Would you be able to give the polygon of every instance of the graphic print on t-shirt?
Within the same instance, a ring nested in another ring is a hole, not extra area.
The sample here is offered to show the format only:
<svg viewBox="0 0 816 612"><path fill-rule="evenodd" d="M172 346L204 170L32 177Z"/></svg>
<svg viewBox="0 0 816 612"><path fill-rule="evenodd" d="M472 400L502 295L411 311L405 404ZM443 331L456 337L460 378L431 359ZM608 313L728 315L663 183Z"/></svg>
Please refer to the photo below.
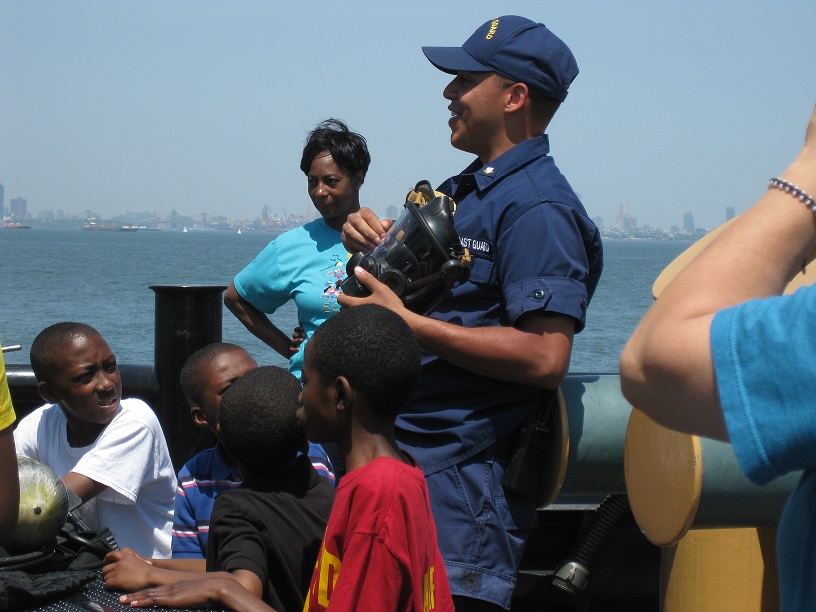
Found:
<svg viewBox="0 0 816 612"><path fill-rule="evenodd" d="M325 287L322 294L324 301L324 312L330 312L335 313L339 311L339 306L337 303L337 296L340 292L340 285L346 277L346 260L350 258L351 253L344 259L336 255L331 256L331 264L323 269L326 277L325 283Z"/></svg>

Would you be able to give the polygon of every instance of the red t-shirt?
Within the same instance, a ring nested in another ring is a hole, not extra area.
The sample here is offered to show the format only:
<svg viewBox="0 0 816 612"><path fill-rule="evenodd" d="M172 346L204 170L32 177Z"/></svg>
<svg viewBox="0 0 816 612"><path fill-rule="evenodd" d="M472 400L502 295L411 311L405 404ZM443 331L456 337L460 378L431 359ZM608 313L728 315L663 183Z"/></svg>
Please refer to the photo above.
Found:
<svg viewBox="0 0 816 612"><path fill-rule="evenodd" d="M407 612L454 611L444 566L437 544L437 537L424 476L420 469L389 458L378 458L373 461L344 475L339 486L304 607L304 612L319 612L329 609L345 610L364 609L368 611Z"/></svg>

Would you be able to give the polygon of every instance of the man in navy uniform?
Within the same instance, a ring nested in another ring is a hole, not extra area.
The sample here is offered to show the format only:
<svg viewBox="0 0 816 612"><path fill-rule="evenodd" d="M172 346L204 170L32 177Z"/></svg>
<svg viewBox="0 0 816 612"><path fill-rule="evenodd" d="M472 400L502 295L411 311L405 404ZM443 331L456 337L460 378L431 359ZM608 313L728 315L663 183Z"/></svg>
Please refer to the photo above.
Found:
<svg viewBox="0 0 816 612"><path fill-rule="evenodd" d="M455 76L442 93L449 102L452 146L477 155L473 163L438 187L458 204L453 222L463 245L468 246L474 261L468 276L427 317L409 311L391 290L358 267L354 275L373 292L368 298L340 297L343 307L374 301L399 313L411 327L424 351L422 376L407 411L396 419L396 436L402 448L414 456L426 474L442 552L457 610L508 610L525 541L536 520L535 495L508 492L501 483L520 427L561 383L568 370L574 334L584 328L587 306L597 285L602 267L602 247L598 230L550 156L546 129L579 69L569 48L542 24L517 16L507 16L485 22L461 47L422 47L433 66ZM381 241L392 222L364 209L350 217L343 229L344 244L351 251L368 251Z"/></svg>

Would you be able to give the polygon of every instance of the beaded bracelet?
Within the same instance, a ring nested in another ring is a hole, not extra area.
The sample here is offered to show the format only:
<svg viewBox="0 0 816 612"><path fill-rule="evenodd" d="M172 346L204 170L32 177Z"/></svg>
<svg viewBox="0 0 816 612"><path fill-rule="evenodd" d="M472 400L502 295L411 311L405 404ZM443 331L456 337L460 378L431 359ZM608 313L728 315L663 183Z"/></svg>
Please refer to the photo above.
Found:
<svg viewBox="0 0 816 612"><path fill-rule="evenodd" d="M775 188L791 195L796 198L813 211L816 212L816 200L801 189L782 179L778 178L771 178L769 181L769 188Z"/></svg>

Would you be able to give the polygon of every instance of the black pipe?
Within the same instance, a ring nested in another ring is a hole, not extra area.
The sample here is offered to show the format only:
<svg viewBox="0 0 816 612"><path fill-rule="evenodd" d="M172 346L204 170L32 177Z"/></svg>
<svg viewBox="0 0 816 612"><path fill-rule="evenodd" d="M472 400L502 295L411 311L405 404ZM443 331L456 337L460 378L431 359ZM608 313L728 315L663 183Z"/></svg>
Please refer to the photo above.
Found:
<svg viewBox="0 0 816 612"><path fill-rule="evenodd" d="M12 402L18 421L35 409L43 404L44 400L41 398L37 389L37 381L31 368L30 365L14 364L5 363L8 384Z"/></svg>
<svg viewBox="0 0 816 612"><path fill-rule="evenodd" d="M190 416L189 408L180 386L179 377L182 367L191 354L209 344L222 340L222 312L223 296L226 286L201 286L151 285L150 289L155 292L155 326L154 361L159 390L159 401L154 405L166 437L172 461L177 472L200 447L214 445L214 440L209 433L195 427Z"/></svg>

